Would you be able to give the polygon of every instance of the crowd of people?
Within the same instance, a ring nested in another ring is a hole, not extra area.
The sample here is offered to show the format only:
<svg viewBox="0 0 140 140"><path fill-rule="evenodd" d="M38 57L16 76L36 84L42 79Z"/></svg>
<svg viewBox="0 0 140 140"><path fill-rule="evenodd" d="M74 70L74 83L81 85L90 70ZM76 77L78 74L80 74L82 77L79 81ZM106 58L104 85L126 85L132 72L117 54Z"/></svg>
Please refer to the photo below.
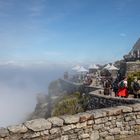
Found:
<svg viewBox="0 0 140 140"><path fill-rule="evenodd" d="M83 83L83 87L95 86L99 85L103 85L104 91L104 95L107 95L112 96L113 94L113 92L116 97L120 97L127 98L129 95L130 94L134 95L134 98L140 98L140 79L139 81L136 77L133 81L129 82L129 87L128 85L128 81L127 77L124 77L118 73L118 75L116 79L114 81L113 78L110 76L99 76L99 74L98 73L94 74L90 73L86 73L85 75L74 75L71 80L73 82ZM70 79L68 75L68 72L65 72L64 75L64 79L66 80Z"/></svg>
<svg viewBox="0 0 140 140"><path fill-rule="evenodd" d="M115 96L127 98L130 93L134 95L134 98L140 98L140 84L138 80L137 79L136 77L134 80L135 81L132 81L130 86L132 86L128 88L128 86L127 77L123 77L119 82L117 78L114 82L110 79L108 79L104 80L103 86L104 88L104 95L108 95L111 96L113 91L115 95Z"/></svg>

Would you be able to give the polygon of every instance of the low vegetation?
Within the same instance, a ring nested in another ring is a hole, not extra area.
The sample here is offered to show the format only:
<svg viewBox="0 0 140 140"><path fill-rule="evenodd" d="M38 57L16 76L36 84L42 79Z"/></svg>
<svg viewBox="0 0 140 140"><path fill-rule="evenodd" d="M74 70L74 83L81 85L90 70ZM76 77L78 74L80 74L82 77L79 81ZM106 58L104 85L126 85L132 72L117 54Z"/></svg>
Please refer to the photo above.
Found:
<svg viewBox="0 0 140 140"><path fill-rule="evenodd" d="M128 76L128 87L131 91L131 86L132 80L133 82L136 77L139 81L140 79L140 72L132 72L134 73L129 73Z"/></svg>
<svg viewBox="0 0 140 140"><path fill-rule="evenodd" d="M79 92L76 92L76 93L69 95L63 97L55 106L52 112L52 116L67 115L71 115L81 112L85 111L87 106L88 101L88 97L84 96L81 96Z"/></svg>

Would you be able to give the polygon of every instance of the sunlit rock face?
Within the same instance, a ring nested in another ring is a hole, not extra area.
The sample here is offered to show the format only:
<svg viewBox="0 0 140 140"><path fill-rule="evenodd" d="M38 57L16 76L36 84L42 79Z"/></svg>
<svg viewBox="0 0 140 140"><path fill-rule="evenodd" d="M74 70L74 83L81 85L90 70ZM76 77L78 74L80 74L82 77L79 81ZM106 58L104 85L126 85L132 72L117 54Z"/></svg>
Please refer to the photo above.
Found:
<svg viewBox="0 0 140 140"><path fill-rule="evenodd" d="M125 76L132 72L136 72L140 71L140 37L134 45L130 52L126 55L124 55L124 59L125 60L121 61L120 66L120 70L119 70L122 76Z"/></svg>
<svg viewBox="0 0 140 140"><path fill-rule="evenodd" d="M129 62L130 61L135 61L140 60L140 37L134 45L132 49L129 53L130 54L125 55L124 57L125 61Z"/></svg>

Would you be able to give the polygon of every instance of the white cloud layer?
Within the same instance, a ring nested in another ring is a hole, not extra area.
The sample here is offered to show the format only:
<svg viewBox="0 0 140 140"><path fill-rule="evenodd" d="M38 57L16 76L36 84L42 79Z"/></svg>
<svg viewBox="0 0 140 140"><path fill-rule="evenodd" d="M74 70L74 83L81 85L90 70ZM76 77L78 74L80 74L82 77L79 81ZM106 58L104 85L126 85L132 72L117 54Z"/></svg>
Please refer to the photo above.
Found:
<svg viewBox="0 0 140 140"><path fill-rule="evenodd" d="M128 36L124 33L120 33L121 38L122 37L125 37Z"/></svg>
<svg viewBox="0 0 140 140"><path fill-rule="evenodd" d="M65 69L64 67L60 67L57 65L48 66L36 64L35 66L31 65L27 67L20 67L14 63L12 62L13 63L8 63L5 65L0 65L0 116L0 127L3 127L24 122L28 115L33 112L36 104L36 95L39 93L47 94L47 89L50 82L63 76L63 73Z"/></svg>

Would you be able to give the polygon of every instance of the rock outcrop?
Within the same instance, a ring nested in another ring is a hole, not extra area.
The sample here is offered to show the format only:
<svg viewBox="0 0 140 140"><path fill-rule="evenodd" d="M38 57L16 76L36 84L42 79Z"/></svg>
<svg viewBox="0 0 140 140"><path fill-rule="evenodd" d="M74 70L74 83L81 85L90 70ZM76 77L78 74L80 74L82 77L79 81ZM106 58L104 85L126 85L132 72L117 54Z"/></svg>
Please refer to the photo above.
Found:
<svg viewBox="0 0 140 140"><path fill-rule="evenodd" d="M37 104L35 110L31 116L30 120L31 119L46 118L51 117L51 115L52 111L55 106L64 96L65 94L65 96L71 94L80 90L82 85L76 84L73 83L65 80L59 79L58 80L51 82L48 89L48 95L45 95L39 94L37 98Z"/></svg>
<svg viewBox="0 0 140 140"><path fill-rule="evenodd" d="M130 54L125 55L124 57L125 61L129 62L130 61L135 61L140 60L140 37L134 45L132 49L129 53Z"/></svg>

